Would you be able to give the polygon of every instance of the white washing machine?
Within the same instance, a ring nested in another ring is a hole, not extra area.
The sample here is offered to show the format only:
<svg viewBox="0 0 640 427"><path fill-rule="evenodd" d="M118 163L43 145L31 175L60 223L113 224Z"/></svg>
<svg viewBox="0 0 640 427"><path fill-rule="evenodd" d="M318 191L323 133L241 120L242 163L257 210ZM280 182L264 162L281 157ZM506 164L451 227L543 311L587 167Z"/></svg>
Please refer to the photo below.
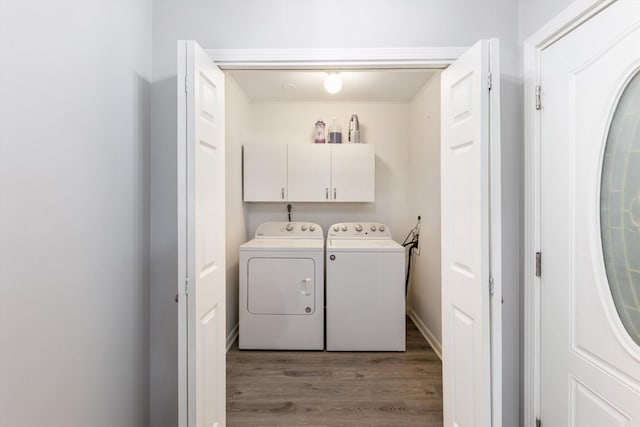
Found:
<svg viewBox="0 0 640 427"><path fill-rule="evenodd" d="M326 259L326 343L328 351L405 351L405 249L392 239L388 227L378 223L339 223L330 227L327 238Z"/></svg>
<svg viewBox="0 0 640 427"><path fill-rule="evenodd" d="M324 349L324 238L322 228L317 224L301 222L269 222L261 225L257 228L254 239L240 246L239 255L239 349L318 350Z"/></svg>

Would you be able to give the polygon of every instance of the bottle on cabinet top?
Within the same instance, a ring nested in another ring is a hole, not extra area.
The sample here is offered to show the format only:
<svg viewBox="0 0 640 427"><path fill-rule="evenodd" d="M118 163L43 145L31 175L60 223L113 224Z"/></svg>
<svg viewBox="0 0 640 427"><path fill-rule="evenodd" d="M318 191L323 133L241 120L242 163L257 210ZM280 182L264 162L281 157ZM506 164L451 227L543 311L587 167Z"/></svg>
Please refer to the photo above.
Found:
<svg viewBox="0 0 640 427"><path fill-rule="evenodd" d="M315 133L314 142L317 143L324 143L326 142L325 135L325 123L321 120L323 119L318 119L316 123L315 124Z"/></svg>
<svg viewBox="0 0 640 427"><path fill-rule="evenodd" d="M336 118L334 117L332 121L332 123L329 129L329 143L342 143L342 129Z"/></svg>
<svg viewBox="0 0 640 427"><path fill-rule="evenodd" d="M360 143L360 137L359 122L357 114L353 114L349 122L349 129L348 142L353 143Z"/></svg>

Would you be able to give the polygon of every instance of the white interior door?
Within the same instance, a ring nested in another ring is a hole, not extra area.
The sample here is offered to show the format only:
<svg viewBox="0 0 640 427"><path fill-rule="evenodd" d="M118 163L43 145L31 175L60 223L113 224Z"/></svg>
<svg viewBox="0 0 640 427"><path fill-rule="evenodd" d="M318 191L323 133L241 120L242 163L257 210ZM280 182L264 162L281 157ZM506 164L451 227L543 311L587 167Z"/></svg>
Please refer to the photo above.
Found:
<svg viewBox="0 0 640 427"><path fill-rule="evenodd" d="M492 390L497 403L500 399L492 388L490 281L491 270L490 237L490 145L499 146L499 138L493 134L491 121L499 118L496 101L499 96L496 89L491 90L490 81L491 64L497 64L497 41L481 40L442 73L441 83L442 99L441 187L442 231L442 317L443 387L444 426L491 426L492 421ZM499 162L491 167L499 168ZM500 412L499 404L494 411Z"/></svg>
<svg viewBox="0 0 640 427"><path fill-rule="evenodd" d="M179 425L186 427L224 426L226 406L225 391L225 330L225 156L224 75L195 41L179 41L178 46L178 167L179 178L178 196L180 256L179 267L179 382Z"/></svg>
<svg viewBox="0 0 640 427"><path fill-rule="evenodd" d="M541 52L541 83L542 93L540 155L540 249L543 256L540 282L540 418L543 426L599 427L604 426L640 426L640 74L640 2L619 0Z"/></svg>

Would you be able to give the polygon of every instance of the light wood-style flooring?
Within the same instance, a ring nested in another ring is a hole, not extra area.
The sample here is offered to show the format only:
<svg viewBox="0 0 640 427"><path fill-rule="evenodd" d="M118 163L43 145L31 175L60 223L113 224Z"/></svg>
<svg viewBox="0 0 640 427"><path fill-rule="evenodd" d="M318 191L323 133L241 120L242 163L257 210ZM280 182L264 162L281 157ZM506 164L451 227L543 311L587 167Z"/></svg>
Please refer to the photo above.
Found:
<svg viewBox="0 0 640 427"><path fill-rule="evenodd" d="M236 426L442 426L442 373L441 362L411 321L407 318L407 351L403 353L385 352L239 351L236 342L227 354L227 426Z"/></svg>

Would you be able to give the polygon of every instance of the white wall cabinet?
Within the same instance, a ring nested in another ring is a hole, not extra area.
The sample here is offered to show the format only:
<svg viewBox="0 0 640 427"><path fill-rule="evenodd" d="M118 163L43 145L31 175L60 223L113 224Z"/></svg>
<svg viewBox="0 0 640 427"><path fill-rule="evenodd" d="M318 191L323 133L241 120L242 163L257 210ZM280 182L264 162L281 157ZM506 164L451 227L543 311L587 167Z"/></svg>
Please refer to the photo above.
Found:
<svg viewBox="0 0 640 427"><path fill-rule="evenodd" d="M288 179L289 201L312 202L326 201L330 200L331 175L331 157L330 147L325 144L290 144L288 147Z"/></svg>
<svg viewBox="0 0 640 427"><path fill-rule="evenodd" d="M338 202L342 201L359 202L371 202L375 200L375 150L373 145L361 144L336 144L331 146L331 183L332 187L330 193L331 200Z"/></svg>
<svg viewBox="0 0 640 427"><path fill-rule="evenodd" d="M324 202L330 201L341 202L375 202L375 146L368 144L295 144L285 145L256 144L244 146L244 201L263 201Z"/></svg>
<svg viewBox="0 0 640 427"><path fill-rule="evenodd" d="M287 190L287 144L282 144L278 145L272 144L252 144L243 146L243 165L244 201L259 201L264 202L287 201L288 197Z"/></svg>

